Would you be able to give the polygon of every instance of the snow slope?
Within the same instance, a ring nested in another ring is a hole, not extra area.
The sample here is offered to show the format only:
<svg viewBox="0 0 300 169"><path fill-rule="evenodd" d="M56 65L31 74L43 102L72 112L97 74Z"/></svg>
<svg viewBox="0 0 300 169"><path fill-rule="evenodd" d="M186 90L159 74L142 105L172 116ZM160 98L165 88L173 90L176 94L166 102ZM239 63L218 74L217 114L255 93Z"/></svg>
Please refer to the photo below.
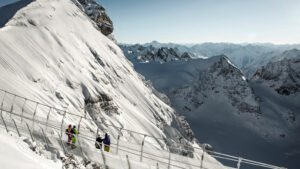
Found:
<svg viewBox="0 0 300 169"><path fill-rule="evenodd" d="M69 0L38 0L19 10L16 14L0 31L0 88L7 90L22 96L36 100L79 115L86 115L90 118L97 119L97 123L83 120L81 124L82 129L96 131L96 125L106 131L114 133L115 129L110 128L105 124L109 124L157 137L166 138L172 142L180 142L184 144L194 144L194 138L189 136L190 129L182 126L178 117L172 108L167 105L153 93L152 89L145 85L141 76L135 72L132 65L124 56L120 48L112 41L102 34L84 12ZM67 115L65 120L70 123L77 123L79 119ZM51 114L51 119L61 122L61 118L56 114ZM35 105L27 105L25 108L27 112L32 112ZM44 117L48 112L41 108L37 113ZM10 107L9 102L13 98L6 98L5 108ZM23 100L18 100L15 106L20 108L23 104ZM152 140L154 144L157 140Z"/></svg>
<svg viewBox="0 0 300 169"><path fill-rule="evenodd" d="M0 131L0 141L1 147L0 152L1 156L0 160L1 168L4 169L15 169L19 168L26 169L46 169L61 168L62 164L58 161L54 162L52 159L48 159L44 157L37 154L30 149L29 145L24 142L22 138L19 138L14 135L10 135L1 130Z"/></svg>

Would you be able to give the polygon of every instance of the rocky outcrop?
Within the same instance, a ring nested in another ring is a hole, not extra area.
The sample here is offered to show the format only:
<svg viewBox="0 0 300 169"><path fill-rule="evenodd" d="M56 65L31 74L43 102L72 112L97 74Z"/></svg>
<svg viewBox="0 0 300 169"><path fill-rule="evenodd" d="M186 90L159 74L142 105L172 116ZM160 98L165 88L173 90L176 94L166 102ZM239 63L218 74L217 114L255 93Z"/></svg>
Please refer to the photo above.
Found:
<svg viewBox="0 0 300 169"><path fill-rule="evenodd" d="M207 98L211 96L216 97L224 97L224 100L228 98L231 103L231 105L237 109L241 113L247 112L250 113L259 113L259 106L255 99L254 94L242 72L238 68L234 66L226 56L220 55L218 61L208 68L204 70L199 73L198 79L195 79L193 83L185 87L177 89L173 89L172 92L176 98L181 98L187 103L183 108L183 110L191 111L192 109L196 109L200 106L206 102Z"/></svg>
<svg viewBox="0 0 300 169"><path fill-rule="evenodd" d="M293 58L284 58L283 60L275 62L271 62L267 64L267 65L256 71L256 72L251 79L253 81L259 81L263 82L273 89L279 94L282 95L287 95L296 94L294 93L300 92L300 55L298 55Z"/></svg>
<svg viewBox="0 0 300 169"><path fill-rule="evenodd" d="M136 60L139 62L151 62L151 61L163 63L171 61L180 60L188 60L193 58L192 54L188 52L180 52L178 48L166 47L161 47L157 48L152 46L153 45L147 46L140 45L136 44L138 45L120 45L121 48L128 59L132 60Z"/></svg>
<svg viewBox="0 0 300 169"><path fill-rule="evenodd" d="M112 33L114 29L113 23L109 16L107 15L104 7L99 4L94 0L78 0L78 1L82 6L82 8L84 11L92 21L94 21L103 34L107 36L108 35L112 34ZM78 4L77 5L78 7Z"/></svg>

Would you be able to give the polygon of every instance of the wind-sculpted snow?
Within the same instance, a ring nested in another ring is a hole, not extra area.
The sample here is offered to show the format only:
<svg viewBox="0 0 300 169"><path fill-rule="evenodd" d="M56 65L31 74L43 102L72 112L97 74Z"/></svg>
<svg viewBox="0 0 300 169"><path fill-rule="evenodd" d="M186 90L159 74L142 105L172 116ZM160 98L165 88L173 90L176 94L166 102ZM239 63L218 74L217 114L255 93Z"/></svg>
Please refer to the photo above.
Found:
<svg viewBox="0 0 300 169"><path fill-rule="evenodd" d="M125 58L121 49L112 41L95 28L94 24L84 12L70 0L38 0L19 10L16 14L0 31L0 88L4 89L25 97L40 101L75 114L93 117L97 123L93 123L83 120L81 127L95 131L97 126L105 131L113 133L117 131L105 126L108 124L157 137L165 138L167 142L158 144L175 143L194 144L194 139L190 137L190 129L186 129L186 125L182 126L175 111L156 96L151 88L147 87L140 76L135 72L131 63ZM66 121L77 124L80 119L66 117ZM35 105L27 105L26 111L32 111ZM23 102L19 100L15 106L22 107ZM61 120L53 114L51 119ZM189 136L182 131L189 130ZM46 115L47 111L41 111L42 115Z"/></svg>

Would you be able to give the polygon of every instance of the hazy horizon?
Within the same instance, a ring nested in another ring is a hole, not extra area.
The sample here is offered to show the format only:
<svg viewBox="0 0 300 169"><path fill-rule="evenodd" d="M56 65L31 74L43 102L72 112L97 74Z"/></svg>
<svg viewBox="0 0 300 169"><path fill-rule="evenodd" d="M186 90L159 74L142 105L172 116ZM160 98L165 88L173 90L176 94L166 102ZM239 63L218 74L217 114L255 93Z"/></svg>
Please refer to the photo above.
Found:
<svg viewBox="0 0 300 169"><path fill-rule="evenodd" d="M130 44L150 42L154 40L164 43L196 44L208 42L217 43L261 43L284 44L300 44L300 9L300 1L292 0L246 0L242 1L236 0L226 0L222 1L212 0L208 1L202 0L187 0L183 1L177 0L166 0L162 1L158 0L145 1L135 0L116 0L112 1L102 0L96 0L106 8L108 14L114 22L114 33L118 42Z"/></svg>

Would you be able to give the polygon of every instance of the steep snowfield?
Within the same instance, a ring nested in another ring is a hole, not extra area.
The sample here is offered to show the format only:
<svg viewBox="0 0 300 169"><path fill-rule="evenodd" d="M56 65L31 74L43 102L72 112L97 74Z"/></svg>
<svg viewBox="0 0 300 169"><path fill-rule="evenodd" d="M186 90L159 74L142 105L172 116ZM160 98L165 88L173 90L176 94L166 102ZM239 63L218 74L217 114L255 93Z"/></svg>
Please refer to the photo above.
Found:
<svg viewBox="0 0 300 169"><path fill-rule="evenodd" d="M98 119L97 126L111 133L116 132L105 124L112 124L116 126L157 137L167 138L175 142L179 142L187 144L194 144L193 137L190 137L190 129L183 126L172 108L167 105L154 94L151 88L146 86L139 75L135 72L132 65L124 56L120 48L112 41L98 31L95 24L70 0L38 0L21 9L0 31L0 88L10 91L19 95L57 107L78 115L85 115ZM89 121L83 120L81 124L82 129L96 131L96 124ZM67 115L65 121L77 124L79 119ZM61 122L61 116L52 113L50 118ZM21 107L23 103L21 100L15 100L15 107ZM13 98L6 98L4 108L10 107L9 102ZM34 110L34 105L28 105L25 110L29 112ZM40 116L45 116L47 112L42 109L37 112ZM156 148L156 139L149 144Z"/></svg>
<svg viewBox="0 0 300 169"><path fill-rule="evenodd" d="M55 162L51 159L47 159L47 158L39 155L34 152L30 149L29 145L25 143L22 139L4 132L1 129L0 134L0 141L1 147L0 152L1 156L0 160L1 168L4 169L15 169L19 168L26 169L46 169L61 168L62 165L60 161Z"/></svg>

